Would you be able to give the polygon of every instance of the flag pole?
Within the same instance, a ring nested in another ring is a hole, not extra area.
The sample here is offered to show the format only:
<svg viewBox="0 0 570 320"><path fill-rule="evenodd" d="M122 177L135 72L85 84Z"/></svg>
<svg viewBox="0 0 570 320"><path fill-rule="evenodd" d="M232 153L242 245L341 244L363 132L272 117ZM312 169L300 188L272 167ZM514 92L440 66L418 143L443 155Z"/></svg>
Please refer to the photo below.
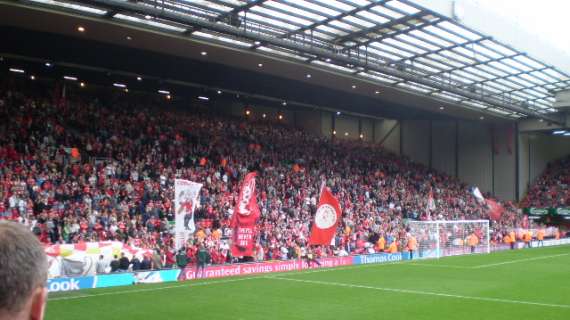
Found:
<svg viewBox="0 0 570 320"><path fill-rule="evenodd" d="M325 187L326 187L326 179L323 179L321 182L320 190L319 195L319 200L321 196Z"/></svg>
<svg viewBox="0 0 570 320"><path fill-rule="evenodd" d="M319 204L321 201L322 194L324 190L324 189L326 186L326 179L322 179L320 187L319 196ZM311 245L308 245L307 248L308 250ZM318 209L318 204L317 207Z"/></svg>

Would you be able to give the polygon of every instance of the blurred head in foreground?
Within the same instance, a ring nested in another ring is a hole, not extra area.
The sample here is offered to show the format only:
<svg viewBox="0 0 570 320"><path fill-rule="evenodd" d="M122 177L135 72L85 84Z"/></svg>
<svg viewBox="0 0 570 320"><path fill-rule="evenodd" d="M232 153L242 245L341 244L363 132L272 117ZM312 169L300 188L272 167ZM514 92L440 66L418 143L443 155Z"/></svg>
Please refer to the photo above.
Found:
<svg viewBox="0 0 570 320"><path fill-rule="evenodd" d="M43 248L36 236L23 225L12 222L0 221L0 320L42 320L47 299L47 290L46 286L47 276L47 259Z"/></svg>

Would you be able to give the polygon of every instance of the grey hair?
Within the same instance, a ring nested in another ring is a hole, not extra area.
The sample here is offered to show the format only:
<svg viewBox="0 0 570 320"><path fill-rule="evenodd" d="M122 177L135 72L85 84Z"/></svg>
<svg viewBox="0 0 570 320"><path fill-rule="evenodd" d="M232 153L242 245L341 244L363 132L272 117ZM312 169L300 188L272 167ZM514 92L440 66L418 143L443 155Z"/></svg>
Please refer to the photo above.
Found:
<svg viewBox="0 0 570 320"><path fill-rule="evenodd" d="M46 255L44 249L36 236L23 225L18 223L5 221L0 221L0 310L4 310L15 313L21 311L25 303L32 294L35 289L46 286L48 265Z"/></svg>

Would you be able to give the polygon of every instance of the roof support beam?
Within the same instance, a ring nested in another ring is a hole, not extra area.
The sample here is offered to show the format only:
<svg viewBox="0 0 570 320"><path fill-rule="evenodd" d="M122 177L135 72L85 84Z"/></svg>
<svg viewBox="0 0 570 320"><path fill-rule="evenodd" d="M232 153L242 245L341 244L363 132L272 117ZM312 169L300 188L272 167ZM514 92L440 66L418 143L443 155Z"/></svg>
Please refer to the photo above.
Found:
<svg viewBox="0 0 570 320"><path fill-rule="evenodd" d="M396 32L391 33L387 36L383 36L376 38L365 37L369 40L344 48L346 50L351 50L361 46L367 46L374 42L381 42L382 40L392 38L402 34L406 34L414 30L421 29L428 26L433 25L441 21L440 19L436 19L432 21L428 21L422 20L422 23L414 25L407 23L406 24L410 28L394 31Z"/></svg>
<svg viewBox="0 0 570 320"><path fill-rule="evenodd" d="M507 103L498 99L482 96L481 94L462 89L456 86L450 85L424 77L414 75L404 71L382 64L371 63L338 54L331 50L327 50L322 48L300 45L292 41L250 32L246 30L233 27L227 25L196 18L188 15L174 12L166 11L156 8L140 5L135 3L116 0L92 0L91 3L117 10L123 10L140 14L157 16L165 20L169 20L178 23L201 28L233 36L256 41L262 41L271 45L298 52L302 52L324 58L329 58L337 63L346 64L352 64L358 67L364 67L370 70L405 80L414 82L437 89L475 100L515 112L533 116L557 123L561 121L552 115L542 114L528 109L519 104Z"/></svg>
<svg viewBox="0 0 570 320"><path fill-rule="evenodd" d="M425 57L432 54L439 54L440 52L447 51L457 48L462 47L464 47L471 44L476 44L483 41L490 39L492 38L490 37L482 37L482 38L464 43L460 44L456 44L438 49L433 51L430 51L420 54L407 58L398 60L393 63L400 63L405 61L408 60L412 61L416 59Z"/></svg>
<svg viewBox="0 0 570 320"><path fill-rule="evenodd" d="M352 10L340 13L339 15L327 17L325 20L318 22L312 24L289 32L279 38L287 38L293 35L304 32L308 30L316 29L318 26L325 25L331 22L336 20L340 20L345 17L354 15L358 12L369 9L377 5L378 3L373 2L369 4L362 7L358 7ZM295 6L293 4L288 4L289 5Z"/></svg>
<svg viewBox="0 0 570 320"><path fill-rule="evenodd" d="M217 22L221 21L226 18L233 16L231 15L236 15L243 11L247 11L248 10L254 6L263 4L263 3L269 1L267 0L253 0L255 1L251 1L244 5L237 7L236 7L232 10L222 14L215 18L215 22Z"/></svg>
<svg viewBox="0 0 570 320"><path fill-rule="evenodd" d="M231 17L239 14L240 12L245 11L256 5L260 5L264 2L269 1L267 0L254 0L244 5L236 7L230 11L223 13L219 15L215 18L213 20L214 22L218 22L222 21L227 18L231 18ZM198 27L194 27L188 32L190 33L201 30L203 28ZM228 4L223 4L226 5Z"/></svg>
<svg viewBox="0 0 570 320"><path fill-rule="evenodd" d="M402 24L407 24L408 21L414 19L419 19L428 14L423 12L419 12L409 16L404 16L400 18L392 20L392 21L381 24L368 28L360 30L338 38L333 40L336 43L340 43L350 41L355 41L355 38L362 37L370 38L365 35L378 31L382 29L391 28L390 29L397 25Z"/></svg>

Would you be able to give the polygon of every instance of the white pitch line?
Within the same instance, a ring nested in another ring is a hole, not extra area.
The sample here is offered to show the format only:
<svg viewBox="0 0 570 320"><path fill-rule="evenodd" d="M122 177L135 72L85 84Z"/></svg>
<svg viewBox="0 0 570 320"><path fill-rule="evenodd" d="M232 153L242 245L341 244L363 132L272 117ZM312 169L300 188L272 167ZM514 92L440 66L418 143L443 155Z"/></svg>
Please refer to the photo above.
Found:
<svg viewBox="0 0 570 320"><path fill-rule="evenodd" d="M49 298L47 302L54 301L70 300L93 297L123 294L143 292L148 292L185 287L205 286L205 285L229 283L234 282L247 280L264 278L262 274L257 274L257 276L252 277L202 282L198 283L182 284L153 288L107 292L96 294L80 295L74 296ZM467 267L450 265L417 263L425 260L421 259L419 260L406 260L391 262L372 264L364 264L341 267L326 268L302 271L296 271L280 273L276 273L275 277L288 274L295 274L293 275L347 270L350 269L376 267L380 267L396 265L402 265L425 266L431 267L436 266L446 268L475 269L483 266ZM512 260L500 264L519 262L521 260ZM545 257L532 258L535 259L543 259L555 256L547 256ZM265 276L265 278L273 278L273 276ZM561 254L565 256L569 254ZM442 257L446 259L450 257ZM490 265L482 265L485 266L492 266Z"/></svg>
<svg viewBox="0 0 570 320"><path fill-rule="evenodd" d="M271 277L265 277L263 278L306 283L353 288L357 288L390 292L409 294L434 296L468 300L482 301L502 303L528 305L544 307L570 309L570 305L542 303L538 302L516 300L470 296L443 293L424 291L404 289L390 288L378 287L362 285L351 284L332 282L310 280L306 280L275 276Z"/></svg>
<svg viewBox="0 0 570 320"><path fill-rule="evenodd" d="M422 263L410 263L406 265L413 266L428 267L445 268L464 269L473 269L473 267L467 266L451 265L435 263L434 264Z"/></svg>
<svg viewBox="0 0 570 320"><path fill-rule="evenodd" d="M201 282L199 283L181 284L162 287L141 289L106 292L95 294L91 294L71 296L49 298L47 302L56 301L69 300L103 296L125 294L131 293L148 292L185 287L206 286L204 285L221 284L254 279L264 279L263 274L256 274L256 276L251 277L222 280ZM412 262L409 260L406 261L390 262L389 263L379 264L353 265L344 267L339 267L318 269L314 269L303 271L296 271L280 273L278 274L307 274L323 272L338 271L357 268L374 267L384 266L397 264L401 264L405 262Z"/></svg>
<svg viewBox="0 0 570 320"><path fill-rule="evenodd" d="M474 266L473 265L472 269L478 269L492 267L511 264L523 262L527 262L532 261L547 259L564 256L566 256L570 255L570 253L563 253L565 254L550 255L546 256L542 256L531 258L512 260L498 263L486 264Z"/></svg>

